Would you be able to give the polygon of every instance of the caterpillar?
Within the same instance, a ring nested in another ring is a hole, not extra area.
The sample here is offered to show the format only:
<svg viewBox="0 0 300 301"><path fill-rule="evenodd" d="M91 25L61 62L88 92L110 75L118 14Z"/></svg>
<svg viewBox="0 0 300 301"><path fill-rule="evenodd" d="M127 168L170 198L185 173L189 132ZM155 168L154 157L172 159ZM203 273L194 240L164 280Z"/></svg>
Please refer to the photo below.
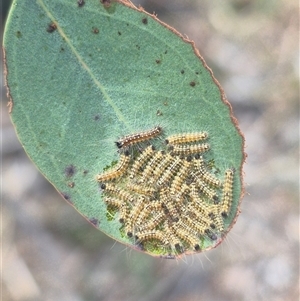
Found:
<svg viewBox="0 0 300 301"><path fill-rule="evenodd" d="M151 231L141 232L137 232L135 236L136 239L140 242L147 240L158 240L162 242L162 243L166 245L170 243L167 241L165 236L163 232L159 230L153 230Z"/></svg>
<svg viewBox="0 0 300 301"><path fill-rule="evenodd" d="M130 159L129 152L126 151L125 153L120 155L120 161L119 161L117 166L111 170L108 171L98 175L97 177L97 181L99 182L103 182L121 177L127 170L129 165Z"/></svg>
<svg viewBox="0 0 300 301"><path fill-rule="evenodd" d="M129 217L130 210L129 205L126 202L122 203L122 204L120 208L120 213L119 222L125 224L123 223L127 223L126 222Z"/></svg>
<svg viewBox="0 0 300 301"><path fill-rule="evenodd" d="M198 153L202 153L208 151L210 148L209 144L205 143L201 144L187 145L172 145L168 148L171 152L171 154L180 155L189 155Z"/></svg>
<svg viewBox="0 0 300 301"><path fill-rule="evenodd" d="M178 170L182 165L183 164L183 160L178 157L174 159L174 160L168 167L161 176L158 180L157 183L158 186L163 186L161 185L165 184L170 181L171 178L175 176Z"/></svg>
<svg viewBox="0 0 300 301"><path fill-rule="evenodd" d="M198 154L196 154L194 160L193 159L193 164L196 170L196 172L202 180L208 184L213 186L220 187L222 186L222 182L213 175L209 173L205 166L204 162L203 157Z"/></svg>
<svg viewBox="0 0 300 301"><path fill-rule="evenodd" d="M174 222L175 220L175 222L179 220L179 217L177 209L175 203L173 202L172 201L169 195L169 190L167 187L163 187L160 192L160 199L162 203L165 213L169 215Z"/></svg>
<svg viewBox="0 0 300 301"><path fill-rule="evenodd" d="M162 205L160 201L151 201L153 202L148 202L144 207L142 211L139 215L136 221L136 225L139 227L142 227L140 226L144 221L145 223L145 219L150 215L152 211L160 210Z"/></svg>
<svg viewBox="0 0 300 301"><path fill-rule="evenodd" d="M186 209L192 214L196 217L195 220L195 222L197 222L202 225L208 227L215 228L215 226L212 220L209 216L209 213L201 207L195 208L194 204L188 204Z"/></svg>
<svg viewBox="0 0 300 301"><path fill-rule="evenodd" d="M167 137L166 141L165 139L166 144L173 144L171 145L177 144L181 144L193 142L200 141L204 140L208 138L208 133L206 132L200 132L196 133L189 133L170 135L172 136Z"/></svg>
<svg viewBox="0 0 300 301"><path fill-rule="evenodd" d="M200 171L195 172L195 176L199 177L202 180L206 183L211 186L213 186L217 188L222 186L222 182L213 175L208 172L209 171L204 170L200 170Z"/></svg>
<svg viewBox="0 0 300 301"><path fill-rule="evenodd" d="M219 232L223 232L224 230L224 224L222 219L220 215L221 214L216 213L212 213L211 215L210 213L210 216L212 219L216 229Z"/></svg>
<svg viewBox="0 0 300 301"><path fill-rule="evenodd" d="M107 193L111 194L116 197L122 200L123 201L127 201L131 203L134 203L135 199L133 195L132 195L128 192L122 189L119 189L115 184L109 183L102 183L101 185L101 189L105 191Z"/></svg>
<svg viewBox="0 0 300 301"><path fill-rule="evenodd" d="M134 206L128 218L128 221L125 228L126 234L129 236L127 237L132 237L133 230L136 220L143 209L145 204L145 198L144 196L140 196L137 201L137 202Z"/></svg>
<svg viewBox="0 0 300 301"><path fill-rule="evenodd" d="M207 186L205 182L204 182L200 179L199 178L196 173L192 173L192 176L195 182L196 186L200 191L202 193L207 196L207 197L215 202L216 202L220 199L219 198L216 192Z"/></svg>
<svg viewBox="0 0 300 301"><path fill-rule="evenodd" d="M129 190L134 192L137 193L149 196L152 196L156 191L156 189L150 186L149 187L145 185L129 182L127 185L127 187Z"/></svg>
<svg viewBox="0 0 300 301"><path fill-rule="evenodd" d="M205 169L205 166L203 156L202 156L198 154L196 154L193 160L193 164L196 170L200 170Z"/></svg>
<svg viewBox="0 0 300 301"><path fill-rule="evenodd" d="M170 227L167 221L165 221L164 224L164 231L166 235L166 240L170 242L171 246L171 247L175 248L176 251L181 253L182 251L183 253L183 247L180 240L170 228Z"/></svg>
<svg viewBox="0 0 300 301"><path fill-rule="evenodd" d="M135 178L139 172L139 171L144 164L154 155L155 151L155 150L154 146L151 145L144 149L144 150L141 154L135 161L131 168L129 176L130 180L131 179Z"/></svg>
<svg viewBox="0 0 300 301"><path fill-rule="evenodd" d="M225 177L223 187L223 192L221 201L221 205L222 209L221 208L221 213L223 217L227 217L230 210L231 205L233 196L233 185L234 169L227 169L225 172Z"/></svg>
<svg viewBox="0 0 300 301"><path fill-rule="evenodd" d="M199 220L193 220L189 217L186 215L184 216L183 217L183 221L186 226L187 227L191 228L194 231L201 234L202 236L205 232L205 230L209 228L209 225L201 223Z"/></svg>
<svg viewBox="0 0 300 301"><path fill-rule="evenodd" d="M162 221L165 217L165 216L164 212L159 212L159 213L154 215L148 222L143 225L139 227L139 231L149 231L153 229L162 222Z"/></svg>
<svg viewBox="0 0 300 301"><path fill-rule="evenodd" d="M172 196L175 196L181 189L183 184L186 180L186 178L191 166L191 157L188 157L187 159L183 161L182 167L181 167L171 183L170 192Z"/></svg>
<svg viewBox="0 0 300 301"><path fill-rule="evenodd" d="M174 159L174 157L167 153L163 158L162 160L156 167L153 171L153 175L151 179L149 179L151 183L155 182L165 171L167 167L171 164Z"/></svg>
<svg viewBox="0 0 300 301"><path fill-rule="evenodd" d="M119 208L120 208L123 203L124 202L116 198L109 197L105 197L104 200L105 203L112 206Z"/></svg>
<svg viewBox="0 0 300 301"><path fill-rule="evenodd" d="M158 166L164 155L164 152L162 151L160 151L156 153L150 161L149 161L144 170L142 173L141 177L140 182L143 183L146 181L150 182L150 177L152 174L154 169Z"/></svg>
<svg viewBox="0 0 300 301"><path fill-rule="evenodd" d="M177 222L179 223L174 223L171 227L172 230L183 240L191 246L197 251L201 250L200 249L199 240L196 235L189 233L192 232L193 234L194 230L193 229L184 224ZM184 228L183 228L179 226L184 226Z"/></svg>
<svg viewBox="0 0 300 301"><path fill-rule="evenodd" d="M127 135L115 142L117 147L120 149L125 148L134 144L135 144L148 140L152 139L156 137L161 134L163 130L162 127L158 126L157 126L152 129L145 131Z"/></svg>

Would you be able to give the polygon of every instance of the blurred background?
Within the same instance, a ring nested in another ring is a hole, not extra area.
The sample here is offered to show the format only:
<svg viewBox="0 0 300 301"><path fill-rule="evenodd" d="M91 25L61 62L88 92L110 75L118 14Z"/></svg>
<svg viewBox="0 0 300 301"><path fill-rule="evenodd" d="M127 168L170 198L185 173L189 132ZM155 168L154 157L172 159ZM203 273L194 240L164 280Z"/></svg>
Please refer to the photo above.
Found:
<svg viewBox="0 0 300 301"><path fill-rule="evenodd" d="M2 300L25 301L38 300L83 301L116 301L120 300L165 301L183 301L206 300L222 301L261 300L299 300L299 40L299 8L296 0L191 0L183 1L145 0L132 2L143 7L149 12L155 12L160 19L195 41L200 52L225 90L246 139L246 150L248 158L244 168L246 192L241 208L242 212L226 240L218 248L202 254L185 257L179 260L156 259L125 247L95 229L58 195L57 191L44 179L27 157L16 136L8 114L6 91L1 82L2 176ZM2 0L2 31L11 0Z"/></svg>

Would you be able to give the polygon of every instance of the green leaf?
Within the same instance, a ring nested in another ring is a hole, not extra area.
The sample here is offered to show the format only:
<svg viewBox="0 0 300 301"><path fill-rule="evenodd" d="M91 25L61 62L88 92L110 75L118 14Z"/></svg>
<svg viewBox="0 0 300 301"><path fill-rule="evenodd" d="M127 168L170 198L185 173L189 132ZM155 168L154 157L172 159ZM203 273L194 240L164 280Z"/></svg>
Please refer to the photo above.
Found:
<svg viewBox="0 0 300 301"><path fill-rule="evenodd" d="M199 243L202 250L210 249L220 243L236 220L243 191L242 178L242 167L244 160L244 141L222 89L192 43L153 16L125 1L110 1L86 0L82 6L75 0L14 0L6 26L4 41L7 87L9 91L11 117L21 142L28 155L47 179L52 183L62 196L93 224L108 235L121 242L139 248L134 239L127 237L118 218L118 210L107 208L96 176L119 161L120 154L115 144L120 137L160 126L163 130L162 138L175 134L208 131L210 150L203 155L211 173L223 181L225 169L235 168L232 205L228 217L224 219L224 229L215 241L201 235ZM162 247L154 239L144 244L145 251L153 255L178 255L174 248ZM135 160L139 153L148 143L143 141L138 147L130 147L130 156ZM153 139L156 149L167 149L163 139ZM194 252L184 240L185 253Z"/></svg>

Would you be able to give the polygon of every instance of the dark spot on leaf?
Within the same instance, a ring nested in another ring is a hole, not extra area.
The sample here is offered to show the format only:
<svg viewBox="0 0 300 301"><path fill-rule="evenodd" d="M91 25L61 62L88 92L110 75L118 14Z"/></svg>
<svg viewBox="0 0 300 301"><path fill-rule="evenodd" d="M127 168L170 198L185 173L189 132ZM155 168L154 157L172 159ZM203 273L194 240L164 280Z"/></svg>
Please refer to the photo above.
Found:
<svg viewBox="0 0 300 301"><path fill-rule="evenodd" d="M56 24L53 22L49 24L47 30L48 33L50 33L54 32L57 28Z"/></svg>
<svg viewBox="0 0 300 301"><path fill-rule="evenodd" d="M136 47L139 51L140 50L140 46L138 45L136 45Z"/></svg>
<svg viewBox="0 0 300 301"><path fill-rule="evenodd" d="M61 53L62 52L65 50L62 46L60 49Z"/></svg>
<svg viewBox="0 0 300 301"><path fill-rule="evenodd" d="M196 84L193 80L191 83L190 81L190 86L193 87L195 87Z"/></svg>
<svg viewBox="0 0 300 301"><path fill-rule="evenodd" d="M167 50L163 53L167 54L169 52Z"/></svg>
<svg viewBox="0 0 300 301"><path fill-rule="evenodd" d="M162 63L160 62L162 61L157 59L156 62L158 64Z"/></svg>
<svg viewBox="0 0 300 301"><path fill-rule="evenodd" d="M17 38L21 38L22 37L22 33L20 31L17 31L16 35L17 33Z"/></svg>
<svg viewBox="0 0 300 301"><path fill-rule="evenodd" d="M142 23L146 25L147 23L148 25L148 20L145 16L142 20Z"/></svg>
<svg viewBox="0 0 300 301"><path fill-rule="evenodd" d="M70 165L66 167L64 173L65 171L65 175L68 177L72 177L76 172L76 170L74 166L72 165Z"/></svg>
<svg viewBox="0 0 300 301"><path fill-rule="evenodd" d="M98 226L99 222L98 219L94 218L90 218L92 219L89 219L90 223L91 223L95 226Z"/></svg>
<svg viewBox="0 0 300 301"><path fill-rule="evenodd" d="M100 3L102 3L104 8L105 8L106 11L110 14L114 13L116 9L116 6L111 4L113 3L111 2L116 2L113 0L100 0Z"/></svg>
<svg viewBox="0 0 300 301"><path fill-rule="evenodd" d="M77 2L79 7L82 7L85 3L85 1L83 0L78 0Z"/></svg>
<svg viewBox="0 0 300 301"><path fill-rule="evenodd" d="M88 170L84 170L83 173L85 176L88 172Z"/></svg>
<svg viewBox="0 0 300 301"><path fill-rule="evenodd" d="M159 110L157 110L156 115L158 116L162 116L164 114Z"/></svg>
<svg viewBox="0 0 300 301"><path fill-rule="evenodd" d="M93 29L93 33L98 34L99 33L99 29L95 27L91 28Z"/></svg>
<svg viewBox="0 0 300 301"><path fill-rule="evenodd" d="M104 7L109 8L111 5L111 0L100 0L100 3L102 3Z"/></svg>
<svg viewBox="0 0 300 301"><path fill-rule="evenodd" d="M75 183L73 182L69 182L68 185L71 189L72 188L75 186Z"/></svg>
<svg viewBox="0 0 300 301"><path fill-rule="evenodd" d="M199 72L198 71L195 72L198 76Z"/></svg>
<svg viewBox="0 0 300 301"><path fill-rule="evenodd" d="M72 203L70 195L66 194L68 193L61 192L60 193L64 199L70 203L71 205Z"/></svg>
<svg viewBox="0 0 300 301"><path fill-rule="evenodd" d="M99 116L98 114L94 116L94 120L97 121L100 119L100 114Z"/></svg>
<svg viewBox="0 0 300 301"><path fill-rule="evenodd" d="M165 100L164 105L167 106L168 104L167 100L166 102Z"/></svg>
<svg viewBox="0 0 300 301"><path fill-rule="evenodd" d="M181 74L184 74L186 72L183 70L181 70Z"/></svg>

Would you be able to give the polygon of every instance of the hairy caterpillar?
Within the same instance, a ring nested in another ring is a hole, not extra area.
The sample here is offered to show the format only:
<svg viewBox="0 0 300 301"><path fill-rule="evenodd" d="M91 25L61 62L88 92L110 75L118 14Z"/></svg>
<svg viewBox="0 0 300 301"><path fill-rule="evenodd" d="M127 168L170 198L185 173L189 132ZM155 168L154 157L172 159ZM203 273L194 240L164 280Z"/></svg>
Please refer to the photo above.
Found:
<svg viewBox="0 0 300 301"><path fill-rule="evenodd" d="M134 144L136 144L144 141L149 140L154 138L162 133L162 127L158 126L157 126L152 129L145 131L140 132L128 135L125 136L117 141L116 144L119 149L124 148L125 148Z"/></svg>
<svg viewBox="0 0 300 301"><path fill-rule="evenodd" d="M120 160L115 168L113 168L113 169L98 175L97 177L97 181L99 182L103 182L121 177L127 170L130 161L130 157L128 152L124 152L126 153L120 155Z"/></svg>
<svg viewBox="0 0 300 301"><path fill-rule="evenodd" d="M166 141L165 139L166 144L181 144L193 142L200 141L204 140L208 138L208 133L206 132L199 132L197 133L189 133L170 135L172 136L167 137Z"/></svg>

